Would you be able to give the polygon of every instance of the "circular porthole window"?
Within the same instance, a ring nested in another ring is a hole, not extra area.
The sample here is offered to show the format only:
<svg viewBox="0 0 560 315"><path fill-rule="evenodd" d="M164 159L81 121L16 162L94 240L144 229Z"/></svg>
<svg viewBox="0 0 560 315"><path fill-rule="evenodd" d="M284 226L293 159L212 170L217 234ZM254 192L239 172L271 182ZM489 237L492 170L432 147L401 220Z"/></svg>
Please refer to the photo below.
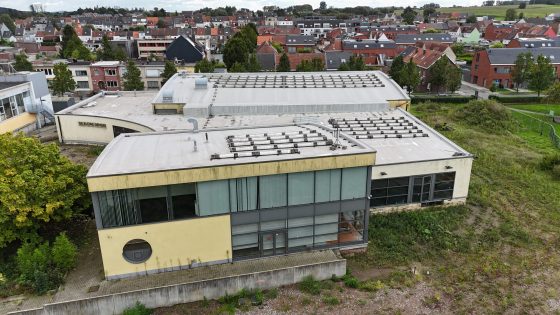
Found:
<svg viewBox="0 0 560 315"><path fill-rule="evenodd" d="M138 263L142 263L149 259L152 254L152 249L149 243L144 240L140 239L135 239L128 242L123 248L123 256L128 262L137 264Z"/></svg>

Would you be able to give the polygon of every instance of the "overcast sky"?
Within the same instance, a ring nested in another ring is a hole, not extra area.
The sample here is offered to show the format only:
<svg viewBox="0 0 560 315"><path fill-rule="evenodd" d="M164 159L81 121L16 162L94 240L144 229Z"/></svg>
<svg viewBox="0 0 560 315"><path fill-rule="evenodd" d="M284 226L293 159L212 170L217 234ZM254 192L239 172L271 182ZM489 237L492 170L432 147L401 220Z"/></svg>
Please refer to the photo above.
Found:
<svg viewBox="0 0 560 315"><path fill-rule="evenodd" d="M312 1L268 0L231 0L227 1L213 0L137 0L133 1L129 0L49 0L45 2L34 0L0 0L0 7L12 8L22 10L29 10L29 4L41 2L47 11L53 11L74 10L80 7L109 6L118 6L127 8L132 7L143 7L150 10L154 7L163 8L169 12L188 10L195 10L204 7L215 7L228 5L240 8L248 8L253 10L262 9L263 6L270 5L277 5L281 7L285 7L298 4L311 4L314 8L318 7L321 0ZM344 1L326 1L327 6L343 7L350 6L358 6L362 5L375 7L396 6L421 6L426 3L432 2L436 2L442 6L451 6L455 4L464 6L473 5L480 5L483 0L442 0L438 1L430 0L421 1L407 0L396 1L392 0L379 0L375 1L355 0L348 0Z"/></svg>

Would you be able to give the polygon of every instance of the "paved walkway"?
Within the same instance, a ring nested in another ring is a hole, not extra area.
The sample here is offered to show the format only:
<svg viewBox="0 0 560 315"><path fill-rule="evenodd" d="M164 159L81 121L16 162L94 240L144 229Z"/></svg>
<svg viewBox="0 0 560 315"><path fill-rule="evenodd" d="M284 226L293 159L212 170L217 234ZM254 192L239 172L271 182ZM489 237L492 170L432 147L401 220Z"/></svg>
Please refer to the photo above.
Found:
<svg viewBox="0 0 560 315"><path fill-rule="evenodd" d="M229 264L222 264L172 272L163 273L126 279L109 281L104 280L97 283L92 282L95 276L81 283L72 283L63 288L57 293L51 296L27 297L23 300L0 301L0 315L13 311L38 308L44 304L85 298L150 288L207 280L218 278L247 274L290 267L294 266L329 262L341 260L340 256L332 250L318 251L299 253L289 255L242 261ZM96 291L90 292L96 285L100 285Z"/></svg>

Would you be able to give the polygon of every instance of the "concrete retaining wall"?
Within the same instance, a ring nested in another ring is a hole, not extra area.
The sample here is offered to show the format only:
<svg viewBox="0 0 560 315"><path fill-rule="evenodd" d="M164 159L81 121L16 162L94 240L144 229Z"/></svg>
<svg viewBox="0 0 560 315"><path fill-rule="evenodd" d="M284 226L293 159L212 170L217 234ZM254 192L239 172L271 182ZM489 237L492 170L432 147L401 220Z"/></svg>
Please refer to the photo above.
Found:
<svg viewBox="0 0 560 315"><path fill-rule="evenodd" d="M150 308L161 307L207 299L215 299L228 294L236 293L244 288L251 289L267 289L300 282L306 276L311 275L316 279L322 280L329 279L332 275L341 276L346 273L346 260L340 258L339 260L322 263L298 266L234 276L189 283L126 292L71 301L50 304L46 304L40 309L14 312L9 314L44 315L75 314L85 315L94 314L120 314L127 308L133 306L138 301Z"/></svg>

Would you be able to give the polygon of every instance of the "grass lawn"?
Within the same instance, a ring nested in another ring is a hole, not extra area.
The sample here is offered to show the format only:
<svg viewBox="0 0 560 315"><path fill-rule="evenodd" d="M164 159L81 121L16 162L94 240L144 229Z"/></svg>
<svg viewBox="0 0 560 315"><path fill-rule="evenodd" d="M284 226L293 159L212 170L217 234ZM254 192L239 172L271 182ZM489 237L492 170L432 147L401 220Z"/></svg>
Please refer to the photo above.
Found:
<svg viewBox="0 0 560 315"><path fill-rule="evenodd" d="M524 110L531 111L539 113L549 114L550 110L554 111L556 115L560 115L560 104L528 104L526 105L513 105L507 106L512 108Z"/></svg>
<svg viewBox="0 0 560 315"><path fill-rule="evenodd" d="M441 8L437 9L438 12L447 13L457 12L464 13L468 13L473 14L479 16L483 16L490 15L495 16L500 19L504 19L506 10L512 8L516 10L517 14L523 12L524 17L544 17L551 13L560 12L560 5L542 5L528 5L527 8L522 10L518 8L518 5L508 5L500 6L484 7L480 6L472 7L451 7ZM402 12L398 11L398 15Z"/></svg>
<svg viewBox="0 0 560 315"><path fill-rule="evenodd" d="M441 105L436 109L420 105L412 108L415 114L431 125L446 122L454 129L443 134L477 156L473 166L469 195L468 205L371 216L369 235L370 242L367 254L351 258L350 265L356 270L371 268L387 268L419 266L418 282L426 283L437 291L437 299L450 301L454 313L552 313L548 303L560 300L560 257L557 253L560 246L560 182L538 168L538 163L545 154L557 152L548 139L530 131L490 131L463 123L454 118L454 112L458 105Z"/></svg>

